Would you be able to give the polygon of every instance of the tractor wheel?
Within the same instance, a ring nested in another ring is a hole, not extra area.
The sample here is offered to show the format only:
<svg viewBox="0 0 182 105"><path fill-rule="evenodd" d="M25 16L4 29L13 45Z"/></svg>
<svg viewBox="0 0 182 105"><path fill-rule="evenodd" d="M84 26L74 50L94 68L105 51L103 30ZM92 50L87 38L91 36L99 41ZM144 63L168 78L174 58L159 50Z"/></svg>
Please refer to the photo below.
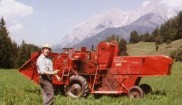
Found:
<svg viewBox="0 0 182 105"><path fill-rule="evenodd" d="M128 97L132 99L137 98L143 98L144 96L144 94L141 88L137 86L133 86L129 91L128 93Z"/></svg>
<svg viewBox="0 0 182 105"><path fill-rule="evenodd" d="M87 82L85 78L79 75L74 75L70 77L70 82L68 86L66 88L66 95L74 99L80 98L86 96L88 93L88 86Z"/></svg>
<svg viewBox="0 0 182 105"><path fill-rule="evenodd" d="M139 86L145 94L148 94L152 92L152 88L147 84L143 84L139 85Z"/></svg>

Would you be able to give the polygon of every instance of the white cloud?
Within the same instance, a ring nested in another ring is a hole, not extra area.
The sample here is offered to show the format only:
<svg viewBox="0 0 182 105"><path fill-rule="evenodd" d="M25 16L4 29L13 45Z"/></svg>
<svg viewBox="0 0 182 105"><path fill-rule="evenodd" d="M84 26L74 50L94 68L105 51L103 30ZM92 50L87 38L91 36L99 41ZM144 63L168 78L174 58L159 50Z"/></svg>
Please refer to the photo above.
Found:
<svg viewBox="0 0 182 105"><path fill-rule="evenodd" d="M6 19L10 19L18 17L23 17L33 14L33 9L32 7L16 1L14 0L0 0L0 16L2 16L6 18Z"/></svg>
<svg viewBox="0 0 182 105"><path fill-rule="evenodd" d="M150 4L158 2L159 3L165 4L170 7L174 8L178 10L181 10L182 8L182 0L147 0L143 2L142 5L144 7L148 5L150 6Z"/></svg>
<svg viewBox="0 0 182 105"><path fill-rule="evenodd" d="M163 3L167 4L167 5L176 9L180 9L181 11L182 7L182 0L162 0Z"/></svg>
<svg viewBox="0 0 182 105"><path fill-rule="evenodd" d="M32 7L24 4L20 2L18 2L14 0L0 0L0 19L3 16L6 22L6 26L7 26L9 33L10 31L10 38L11 36L12 40L16 40L15 41L20 43L23 38L24 37L20 37L25 30L24 30L25 28L21 21L21 19L27 16L32 15L34 11Z"/></svg>
<svg viewBox="0 0 182 105"><path fill-rule="evenodd" d="M23 28L24 30L24 26L20 23L17 23L13 25L9 28L9 30L11 33L15 33L20 32Z"/></svg>
<svg viewBox="0 0 182 105"><path fill-rule="evenodd" d="M150 3L152 1L146 0L148 1L144 1L142 5L144 7Z"/></svg>

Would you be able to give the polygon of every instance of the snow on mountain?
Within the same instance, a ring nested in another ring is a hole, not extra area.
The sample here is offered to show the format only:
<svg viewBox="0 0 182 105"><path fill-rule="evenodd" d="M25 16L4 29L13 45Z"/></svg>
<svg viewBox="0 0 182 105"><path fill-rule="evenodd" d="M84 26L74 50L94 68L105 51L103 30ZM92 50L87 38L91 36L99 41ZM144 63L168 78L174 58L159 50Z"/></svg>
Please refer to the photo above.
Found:
<svg viewBox="0 0 182 105"><path fill-rule="evenodd" d="M167 20L171 18L172 17L177 15L177 11L173 8L168 6L168 5L164 3L159 1L157 2L158 1L154 1L152 2L151 2L146 5L142 7L140 12L143 12L145 14L152 13L156 14L160 16L165 20Z"/></svg>
<svg viewBox="0 0 182 105"><path fill-rule="evenodd" d="M138 19L134 22L128 25L122 27L108 28L104 30L96 35L89 38L86 38L78 43L74 45L74 47L78 47L83 46L89 48L91 48L91 45L95 45L95 46L101 41L102 41L108 37L108 36L113 35L113 34L125 39L128 41L130 36L129 36L131 32L132 31L134 30L138 32L138 34L144 34L148 32L151 33L155 28L161 24L161 22L165 22L160 20L162 20L162 17L160 15L152 13L150 13L145 15L144 15ZM154 20L156 21L153 21Z"/></svg>
<svg viewBox="0 0 182 105"><path fill-rule="evenodd" d="M123 11L119 9L116 8L109 11L100 15L99 15L92 17L76 26L71 33L64 38L63 39L59 45L59 47L70 47L80 42L85 39L87 39L94 36L108 28L121 27L126 26L134 22L141 17L147 14L154 14L158 17L153 17L153 19L150 18L149 22L150 21L153 23L161 24L170 18L177 15L177 13L175 9L169 7L165 4L161 2L156 2L150 2L142 7L133 11ZM139 24L138 22L137 24ZM142 22L141 23L142 25Z"/></svg>
<svg viewBox="0 0 182 105"><path fill-rule="evenodd" d="M71 46L80 41L84 39L85 38L91 37L107 28L114 27L118 27L127 25L135 21L135 17L131 18L128 17L130 17L130 13L129 12L125 12L119 9L113 9L101 15L98 15L87 20L76 26L70 34L66 36L61 44L62 45L64 46L69 44ZM137 17L139 17L138 15Z"/></svg>

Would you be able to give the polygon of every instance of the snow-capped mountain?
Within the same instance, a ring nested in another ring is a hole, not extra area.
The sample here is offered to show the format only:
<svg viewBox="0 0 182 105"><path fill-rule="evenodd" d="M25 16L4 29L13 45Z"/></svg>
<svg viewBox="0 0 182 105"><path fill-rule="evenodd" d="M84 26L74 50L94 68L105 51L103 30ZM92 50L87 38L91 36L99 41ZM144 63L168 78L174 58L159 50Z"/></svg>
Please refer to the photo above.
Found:
<svg viewBox="0 0 182 105"><path fill-rule="evenodd" d="M108 28L99 33L94 36L87 38L86 38L78 43L74 45L74 47L78 47L82 46L86 47L91 48L92 45L96 46L99 42L104 40L105 39L109 36L112 35L116 35L127 40L128 41L130 36L129 36L131 32L131 31L135 30L139 33L137 34L144 34L148 32L151 33L156 27L160 25L162 21L158 22L160 21L152 21L153 19L158 18L157 20L163 18L160 16L152 13L148 13L150 14L147 14L139 18L139 19L132 23L126 26L114 28Z"/></svg>
<svg viewBox="0 0 182 105"><path fill-rule="evenodd" d="M75 27L71 33L64 38L61 44L61 45L66 46L64 45L69 45L71 46L84 39L84 38L88 38L95 35L100 32L107 28L116 27L124 26L129 24L135 21L139 16L129 16L133 14L129 12L125 12L119 9L113 9L101 15L98 15L91 18L84 22L83 22Z"/></svg>
<svg viewBox="0 0 182 105"><path fill-rule="evenodd" d="M128 38L129 32L131 32L133 28L134 29L141 29L146 31L150 31L154 29L157 26L163 23L170 18L171 18L177 15L177 11L174 9L169 7L165 4L161 2L150 2L142 7L133 11L123 11L119 9L116 9L116 8L109 11L100 15L95 16L81 23L75 27L71 33L64 38L63 39L59 45L56 46L63 47L71 47L75 45L80 45L79 43L85 42L87 40L88 43L90 37L91 38L98 38L96 37L104 38L104 37L101 37L103 33L105 34L107 33L112 35L117 30L124 33L121 33L123 38ZM125 30L122 28L127 28L127 32L121 30ZM109 35L105 35L105 37L108 36ZM111 28L112 29L114 30L111 31ZM106 31L110 30L109 32ZM128 29L129 28L130 26L130 29Z"/></svg>

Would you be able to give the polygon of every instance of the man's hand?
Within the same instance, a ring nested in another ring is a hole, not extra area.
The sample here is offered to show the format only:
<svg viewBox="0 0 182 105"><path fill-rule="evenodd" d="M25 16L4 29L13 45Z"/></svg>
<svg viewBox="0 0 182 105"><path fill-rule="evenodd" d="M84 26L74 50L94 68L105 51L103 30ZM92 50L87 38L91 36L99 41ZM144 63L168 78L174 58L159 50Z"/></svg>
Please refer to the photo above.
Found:
<svg viewBox="0 0 182 105"><path fill-rule="evenodd" d="M53 71L53 75L59 74L57 73L61 70L55 70Z"/></svg>
<svg viewBox="0 0 182 105"><path fill-rule="evenodd" d="M58 81L61 81L61 78L57 75L55 75Z"/></svg>

